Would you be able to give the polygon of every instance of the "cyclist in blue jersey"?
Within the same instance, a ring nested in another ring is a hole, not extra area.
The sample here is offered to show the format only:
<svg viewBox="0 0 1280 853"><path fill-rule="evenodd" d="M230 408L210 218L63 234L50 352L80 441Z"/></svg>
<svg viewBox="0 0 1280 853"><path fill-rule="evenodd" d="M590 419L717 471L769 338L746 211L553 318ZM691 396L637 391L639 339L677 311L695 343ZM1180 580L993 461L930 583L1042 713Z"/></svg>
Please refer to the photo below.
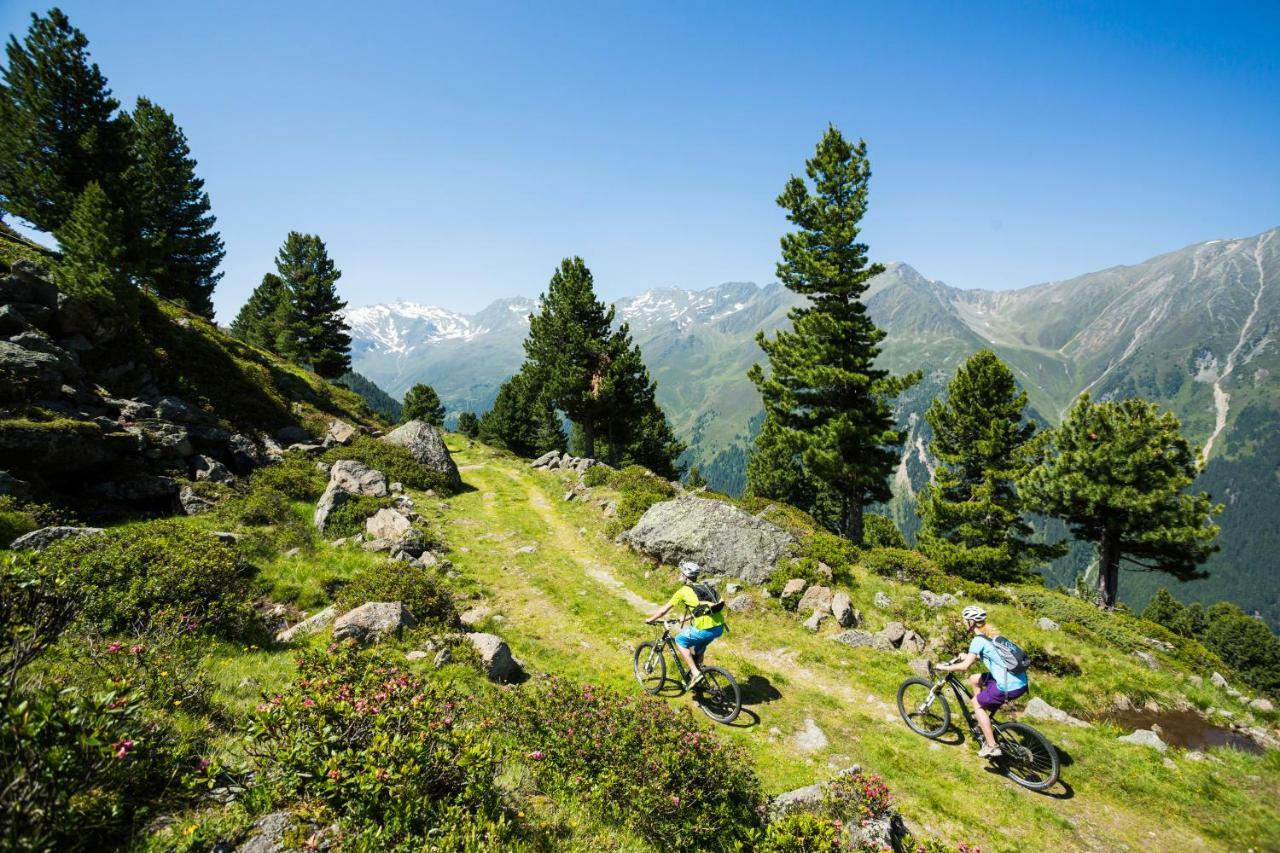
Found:
<svg viewBox="0 0 1280 853"><path fill-rule="evenodd" d="M1008 655L1002 653L997 641L1010 645L988 621L986 612L977 606L966 606L962 612L962 619L966 629L973 637L967 652L954 663L937 665L936 669L942 671L964 672L980 659L989 671L969 676L969 680L973 688L973 709L985 741L978 755L984 758L1000 756L1002 752L995 740L990 714L1007 702L1017 699L1026 693L1029 685L1025 669L1017 670L1009 666Z"/></svg>

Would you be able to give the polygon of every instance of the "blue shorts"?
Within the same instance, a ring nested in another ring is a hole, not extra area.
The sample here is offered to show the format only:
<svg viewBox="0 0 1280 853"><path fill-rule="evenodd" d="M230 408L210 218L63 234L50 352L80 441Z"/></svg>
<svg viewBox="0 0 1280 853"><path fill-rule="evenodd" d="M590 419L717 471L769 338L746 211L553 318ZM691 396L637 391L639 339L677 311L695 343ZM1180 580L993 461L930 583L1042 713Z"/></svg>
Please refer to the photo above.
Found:
<svg viewBox="0 0 1280 853"><path fill-rule="evenodd" d="M674 638L675 643L680 647L692 650L696 654L702 654L710 643L722 635L724 631L724 625L718 625L708 629L686 628Z"/></svg>

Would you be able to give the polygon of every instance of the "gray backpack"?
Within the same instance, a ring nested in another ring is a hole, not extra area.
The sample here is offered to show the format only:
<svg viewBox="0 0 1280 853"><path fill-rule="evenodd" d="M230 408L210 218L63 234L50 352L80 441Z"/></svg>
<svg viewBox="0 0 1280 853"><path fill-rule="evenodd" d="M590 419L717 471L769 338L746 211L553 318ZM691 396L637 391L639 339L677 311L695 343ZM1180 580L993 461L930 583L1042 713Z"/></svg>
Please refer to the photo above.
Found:
<svg viewBox="0 0 1280 853"><path fill-rule="evenodd" d="M1011 673L1017 675L1023 674L1027 671L1030 661L1029 657L1025 651L1015 643L1002 635L998 635L991 641L1000 657L1006 669Z"/></svg>

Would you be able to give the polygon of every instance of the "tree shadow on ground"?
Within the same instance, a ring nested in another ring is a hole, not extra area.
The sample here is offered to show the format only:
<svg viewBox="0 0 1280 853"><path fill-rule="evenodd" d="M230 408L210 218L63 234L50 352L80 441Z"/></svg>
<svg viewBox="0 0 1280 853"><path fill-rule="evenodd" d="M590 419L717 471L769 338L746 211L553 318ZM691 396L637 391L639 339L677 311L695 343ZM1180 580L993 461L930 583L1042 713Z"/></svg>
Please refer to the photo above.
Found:
<svg viewBox="0 0 1280 853"><path fill-rule="evenodd" d="M752 675L743 682L739 683L741 702L743 706L759 705L781 699L782 695L771 683L768 679L760 675Z"/></svg>

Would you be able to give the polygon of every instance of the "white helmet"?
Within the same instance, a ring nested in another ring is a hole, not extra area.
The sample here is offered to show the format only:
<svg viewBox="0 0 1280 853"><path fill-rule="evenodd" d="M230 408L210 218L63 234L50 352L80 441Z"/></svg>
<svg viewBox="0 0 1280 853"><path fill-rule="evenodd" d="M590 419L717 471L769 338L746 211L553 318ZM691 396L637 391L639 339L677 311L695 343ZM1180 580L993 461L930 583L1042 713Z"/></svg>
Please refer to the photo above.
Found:
<svg viewBox="0 0 1280 853"><path fill-rule="evenodd" d="M689 561L680 562L679 568L681 573L684 578L692 580L697 578L703 569L695 562Z"/></svg>
<svg viewBox="0 0 1280 853"><path fill-rule="evenodd" d="M987 615L985 611L979 607L971 605L964 608L962 612L962 619L967 622L978 623L985 623Z"/></svg>

